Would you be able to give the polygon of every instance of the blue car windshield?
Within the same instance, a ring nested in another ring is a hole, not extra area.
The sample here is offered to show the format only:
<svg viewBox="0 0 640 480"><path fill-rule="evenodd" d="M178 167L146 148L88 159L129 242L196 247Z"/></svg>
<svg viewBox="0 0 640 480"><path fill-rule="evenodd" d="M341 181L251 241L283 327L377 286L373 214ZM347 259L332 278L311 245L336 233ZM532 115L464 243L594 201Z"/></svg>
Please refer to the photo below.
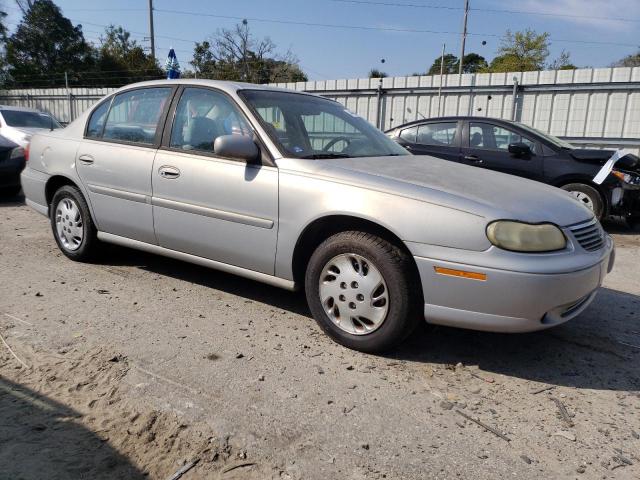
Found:
<svg viewBox="0 0 640 480"><path fill-rule="evenodd" d="M253 110L264 128L284 156L313 159L410 155L410 153L389 138L364 119L352 113L339 103L325 98L303 94L265 90L243 90L238 93Z"/></svg>

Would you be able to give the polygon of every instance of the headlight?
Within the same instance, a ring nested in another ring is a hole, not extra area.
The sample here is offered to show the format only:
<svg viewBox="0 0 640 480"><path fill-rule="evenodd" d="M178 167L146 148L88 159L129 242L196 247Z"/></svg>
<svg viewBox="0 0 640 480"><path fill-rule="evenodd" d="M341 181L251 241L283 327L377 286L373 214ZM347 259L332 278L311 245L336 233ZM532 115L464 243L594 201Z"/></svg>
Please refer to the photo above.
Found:
<svg viewBox="0 0 640 480"><path fill-rule="evenodd" d="M501 220L489 224L487 228L487 236L492 244L503 249L520 252L544 252L560 250L566 248L566 238L561 230L557 226L550 223L534 224L529 224L515 221Z"/></svg>
<svg viewBox="0 0 640 480"><path fill-rule="evenodd" d="M632 185L640 185L640 176L635 175L627 173L617 170L612 170L612 172L611 173L623 182Z"/></svg>

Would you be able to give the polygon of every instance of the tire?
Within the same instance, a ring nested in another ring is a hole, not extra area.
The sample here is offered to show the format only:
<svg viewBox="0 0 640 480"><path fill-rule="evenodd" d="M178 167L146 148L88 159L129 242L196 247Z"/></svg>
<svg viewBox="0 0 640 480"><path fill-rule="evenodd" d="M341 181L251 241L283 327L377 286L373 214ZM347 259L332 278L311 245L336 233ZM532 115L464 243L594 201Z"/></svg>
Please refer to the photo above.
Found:
<svg viewBox="0 0 640 480"><path fill-rule="evenodd" d="M305 275L305 290L308 304L313 316L323 331L339 344L355 350L371 353L389 350L403 341L423 319L420 313L422 309L422 297L419 280L410 256L396 246L381 238L365 232L348 231L333 235L320 244L310 258Z"/></svg>
<svg viewBox="0 0 640 480"><path fill-rule="evenodd" d="M91 217L87 203L82 194L76 187L67 185L57 190L53 197L50 208L50 218L53 235L60 250L69 258L75 261L88 261L94 258L97 248L97 240L96 229Z"/></svg>
<svg viewBox="0 0 640 480"><path fill-rule="evenodd" d="M570 183L560 188L570 193L583 203L586 206L591 209L598 220L602 219L604 212L604 202L599 192L594 188L588 185L579 183Z"/></svg>

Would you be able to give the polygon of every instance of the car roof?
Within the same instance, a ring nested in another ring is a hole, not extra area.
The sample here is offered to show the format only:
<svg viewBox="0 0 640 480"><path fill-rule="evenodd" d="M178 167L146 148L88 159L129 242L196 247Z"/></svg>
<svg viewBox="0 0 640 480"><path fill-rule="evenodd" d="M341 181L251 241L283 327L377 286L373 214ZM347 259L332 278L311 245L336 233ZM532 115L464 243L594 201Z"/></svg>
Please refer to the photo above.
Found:
<svg viewBox="0 0 640 480"><path fill-rule="evenodd" d="M243 82L202 79L165 79L161 80L156 80L134 83L120 88L118 92L124 91L135 88L174 85L184 85L197 86L214 87L229 93L234 93L241 90L257 90L295 93L317 97L318 95L300 91L276 87L265 84L256 84Z"/></svg>
<svg viewBox="0 0 640 480"><path fill-rule="evenodd" d="M517 123L510 120L503 119L490 117L470 116L444 116L440 117L425 118L416 120L402 124L392 128L389 130L394 130L402 128L405 128L409 126L435 122L458 121L462 120L489 121L497 123L501 123L507 125L517 126Z"/></svg>

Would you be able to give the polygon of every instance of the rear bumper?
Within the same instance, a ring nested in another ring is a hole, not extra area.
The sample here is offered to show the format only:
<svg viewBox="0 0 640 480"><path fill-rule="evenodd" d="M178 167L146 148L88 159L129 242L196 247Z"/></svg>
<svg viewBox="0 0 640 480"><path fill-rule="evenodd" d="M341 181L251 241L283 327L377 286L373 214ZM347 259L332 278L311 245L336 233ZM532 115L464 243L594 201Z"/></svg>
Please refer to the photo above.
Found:
<svg viewBox="0 0 640 480"><path fill-rule="evenodd" d="M612 241L608 236L605 250L599 261L582 269L565 273L528 273L487 268L426 258L414 257L421 277L425 302L424 309L425 320L429 323L478 330L498 332L531 332L556 326L572 319L586 309L593 300L606 274L612 269L615 255ZM436 274L435 267L485 273L486 281Z"/></svg>
<svg viewBox="0 0 640 480"><path fill-rule="evenodd" d="M22 172L20 176L22 187L26 201L26 203L40 213L46 216L48 215L48 209L45 192L46 183L49 178L49 175L32 169L27 166Z"/></svg>

